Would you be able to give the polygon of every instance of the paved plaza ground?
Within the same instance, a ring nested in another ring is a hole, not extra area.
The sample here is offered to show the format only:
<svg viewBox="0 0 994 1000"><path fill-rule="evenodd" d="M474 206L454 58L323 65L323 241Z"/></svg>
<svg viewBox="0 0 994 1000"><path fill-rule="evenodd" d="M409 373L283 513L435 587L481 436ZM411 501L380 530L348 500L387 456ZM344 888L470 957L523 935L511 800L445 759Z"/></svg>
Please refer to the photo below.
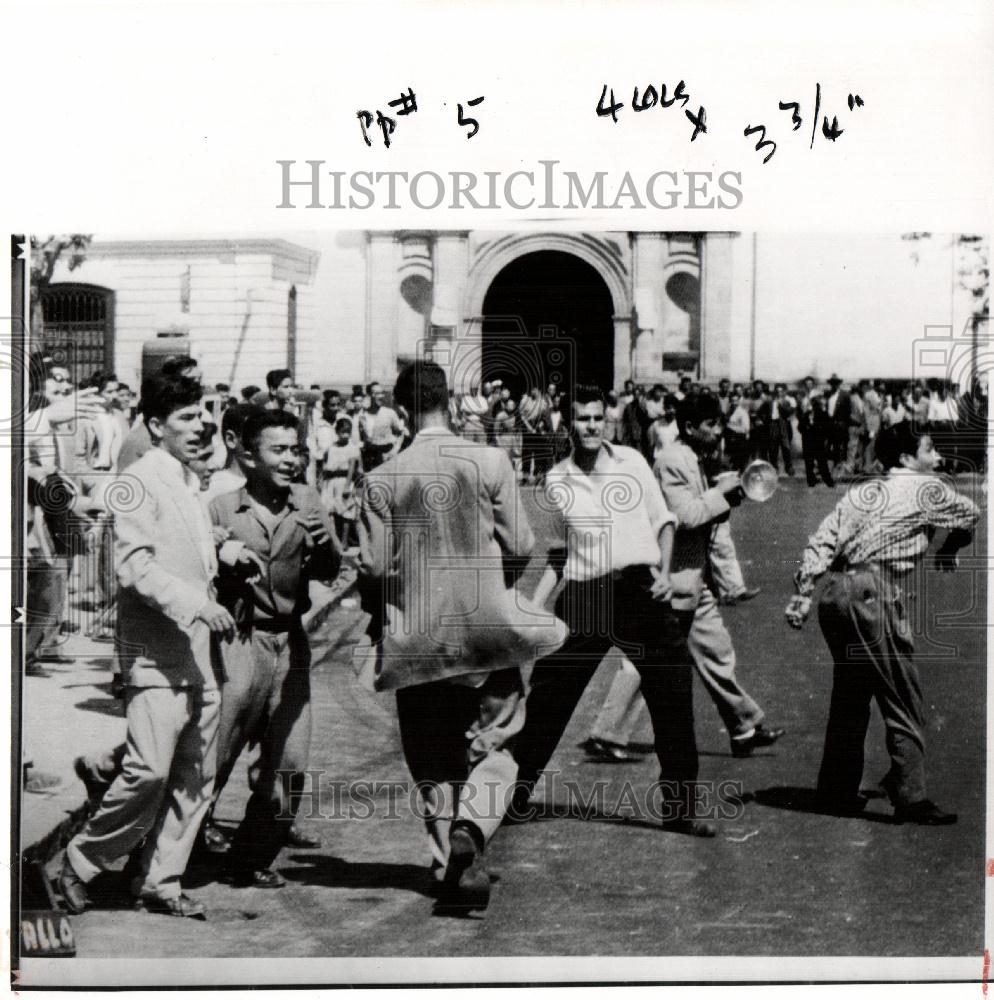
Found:
<svg viewBox="0 0 994 1000"><path fill-rule="evenodd" d="M387 792L370 795L372 818L309 819L302 824L324 841L320 850L285 850L276 865L289 884L281 890L238 889L212 881L209 870L192 868L186 887L208 907L208 923L131 913L113 876L103 881L101 906L74 920L80 957L231 956L873 955L902 956L981 955L983 947L985 737L986 539L979 536L956 576L928 573L918 599L920 668L928 708L928 769L931 797L959 814L959 824L941 829L894 825L885 799L873 798L864 817L843 818L815 813L812 799L828 708L832 665L815 616L800 634L786 627L782 613L791 593L791 578L805 541L836 500L839 492L793 480L764 505L747 503L733 516L733 532L748 582L763 589L756 601L724 611L738 653L741 682L789 734L777 745L746 760L733 759L717 712L696 681L696 715L703 779L740 781L746 803L740 814L721 822L718 838L707 842L662 832L657 823L619 814L625 783L645 788L657 777L654 759L619 766L589 762L577 744L584 739L612 676L609 664L599 670L553 760L552 768L586 788L602 781L605 807L596 817L569 815L503 828L490 849L489 864L498 881L485 918L435 917L426 879L427 849L419 822L402 796L392 803ZM406 782L391 694L369 694L354 681L349 652L364 626L353 600L324 607L313 676L314 728L311 759L325 782ZM29 845L83 799L70 767L74 755L114 743L125 731L119 707L109 693L109 647L69 640L76 662L25 682L26 750L38 766L64 776L63 787L49 796L24 796L23 839ZM876 713L867 742L866 788L872 789L887 769L882 726ZM246 798L244 759L220 802L219 817L224 824L237 823ZM546 526L531 494L526 499L539 536ZM957 485L977 497L978 482L962 477ZM532 585L542 562L538 553L525 584ZM561 793L539 785L538 797ZM636 738L650 740L648 724Z"/></svg>

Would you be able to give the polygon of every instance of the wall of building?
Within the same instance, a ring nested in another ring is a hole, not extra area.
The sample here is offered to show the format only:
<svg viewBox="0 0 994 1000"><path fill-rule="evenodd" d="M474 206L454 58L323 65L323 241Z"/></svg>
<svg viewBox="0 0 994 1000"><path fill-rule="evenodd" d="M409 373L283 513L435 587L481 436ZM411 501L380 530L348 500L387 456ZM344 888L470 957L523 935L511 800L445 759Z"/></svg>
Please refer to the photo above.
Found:
<svg viewBox="0 0 994 1000"><path fill-rule="evenodd" d="M251 383L264 385L265 371L287 364L288 298L291 287L297 287L298 356L308 368L317 349L315 340L316 312L313 289L277 254L239 248L234 240L230 250L205 252L197 249L197 241L189 241L189 249L172 253L143 253L139 248L95 240L83 264L72 272L60 261L52 281L78 281L115 290L115 337L114 368L119 377L136 387L140 380L143 343L167 331L188 334L191 355L199 360L207 384L223 381L237 387Z"/></svg>

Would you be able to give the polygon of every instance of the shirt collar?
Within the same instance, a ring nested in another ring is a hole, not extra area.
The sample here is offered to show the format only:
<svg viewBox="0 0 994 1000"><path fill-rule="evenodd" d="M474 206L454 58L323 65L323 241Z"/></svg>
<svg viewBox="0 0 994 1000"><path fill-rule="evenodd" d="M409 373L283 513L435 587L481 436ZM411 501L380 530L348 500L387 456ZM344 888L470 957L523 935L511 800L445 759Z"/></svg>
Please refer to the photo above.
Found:
<svg viewBox="0 0 994 1000"><path fill-rule="evenodd" d="M182 482L186 487L191 488L193 483L197 483L199 488L199 481L193 472L185 465L173 456L161 446L153 445L149 452L154 456L153 461L159 464L161 474Z"/></svg>
<svg viewBox="0 0 994 1000"><path fill-rule="evenodd" d="M455 436L451 430L446 427L439 426L437 427L431 427L420 430L415 436L415 441L424 437L435 436Z"/></svg>
<svg viewBox="0 0 994 1000"><path fill-rule="evenodd" d="M250 510L252 506L252 500L247 489L247 485L242 485L237 491L237 500L236 511ZM291 485L289 494L287 500L287 506L292 509L298 510L299 506L296 499L294 487Z"/></svg>
<svg viewBox="0 0 994 1000"><path fill-rule="evenodd" d="M617 453L615 447L611 443L606 440L602 440L601 445L601 449L590 473L603 472L604 455L611 462L616 462L620 461L620 457ZM586 471L581 468L575 460L575 452L571 452L566 461L567 465L567 469L570 474L589 475Z"/></svg>

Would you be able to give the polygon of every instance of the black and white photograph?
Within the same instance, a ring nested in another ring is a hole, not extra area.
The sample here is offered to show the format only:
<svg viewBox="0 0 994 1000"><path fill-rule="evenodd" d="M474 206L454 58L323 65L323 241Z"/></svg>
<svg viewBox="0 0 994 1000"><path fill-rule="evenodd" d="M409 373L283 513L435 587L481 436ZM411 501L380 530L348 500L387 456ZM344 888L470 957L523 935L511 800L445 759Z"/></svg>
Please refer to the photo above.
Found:
<svg viewBox="0 0 994 1000"><path fill-rule="evenodd" d="M127 240L86 233L25 240L30 328L24 437L26 575L22 709L21 906L68 915L77 957L630 955L953 955L982 948L984 850L989 241L984 234L903 234L869 237L716 232L496 232L472 230ZM39 948L54 924L38 923Z"/></svg>
<svg viewBox="0 0 994 1000"><path fill-rule="evenodd" d="M804 991L988 994L992 860L990 625L990 254L994 220L994 8L982 0L801 6L780 0L461 4L446 0L202 0L7 0L0 44L7 91L0 213L9 242L0 309L0 441L9 460L0 488L11 523L0 582L11 686L0 888L9 898L6 963L12 990L490 989Z"/></svg>

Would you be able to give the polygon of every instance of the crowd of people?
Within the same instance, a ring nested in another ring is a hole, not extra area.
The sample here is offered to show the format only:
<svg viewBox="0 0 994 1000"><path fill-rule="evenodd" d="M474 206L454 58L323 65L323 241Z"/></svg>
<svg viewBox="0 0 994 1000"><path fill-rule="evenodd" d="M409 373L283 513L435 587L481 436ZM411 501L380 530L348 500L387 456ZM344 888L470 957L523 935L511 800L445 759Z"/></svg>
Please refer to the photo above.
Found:
<svg viewBox="0 0 994 1000"><path fill-rule="evenodd" d="M722 421L721 458L727 467L741 470L753 459L764 459L793 477L795 454L800 454L809 487L881 472L874 445L880 430L908 420L920 432L928 431L941 449L950 471L983 471L988 396L981 384L961 396L958 385L940 380L893 381L860 379L847 386L834 373L824 384L808 375L793 388L780 381L771 386L760 378L748 384L721 378L715 386L705 385L684 374L670 391L660 383L647 387L628 380L620 391L607 391L605 398L605 439L638 449L651 464L658 452L678 436L674 420L678 404L685 398L715 397ZM450 416L453 428L467 438L504 448L524 483L536 482L570 448L562 411L562 393L557 383L527 389L518 400L501 378L483 382L465 395L451 395Z"/></svg>
<svg viewBox="0 0 994 1000"><path fill-rule="evenodd" d="M938 826L957 819L926 797L923 701L899 593L938 528L948 531L936 564L951 570L980 513L936 468L979 468L985 448L986 396L959 397L943 385L889 391L885 383L774 385L721 382L713 389L683 377L674 392L627 383L619 394L588 386L531 388L517 401L501 381L484 382L462 397L450 391L442 368L420 361L401 371L389 406L382 385L355 386L351 394L297 386L290 370L269 371L265 388L246 386L237 402L224 384L206 395L195 360L176 356L143 380L139 400L112 375L98 373L79 389L51 358L33 357L26 429L28 452L26 670L39 673L58 652L70 608L86 596L98 611L89 633L113 641L128 738L102 755L76 760L93 812L68 846L58 885L67 908L77 914L91 905L86 885L124 856L138 906L174 916L204 917L204 908L181 889L192 850L204 850L233 884L276 889L285 882L272 865L284 845L317 846L295 822L311 744L310 637L303 625L312 580L333 580L354 551L370 643L356 652L359 676L375 690L395 690L404 758L422 796L439 905L463 911L485 909L492 884L483 860L487 844L506 820L527 817L532 793L602 657L615 645L625 656L608 700L615 719L590 738L599 753L624 752L624 739L612 736L643 702L652 718L665 830L702 838L717 832L695 791L698 768L691 680L696 670L722 718L736 757L784 737L737 680L734 644L718 606L756 596L742 581L728 524L744 495L739 472L758 456L791 473L797 433L809 483L882 474L897 516L883 520L845 492L802 552L786 622L799 629L809 615L816 580L830 576L818 616L837 670L818 792L826 808L848 814L861 811L862 746L874 697L884 717L892 766L883 783L899 821ZM535 544L519 485L539 481L556 527L541 580L530 597L516 591ZM245 816L232 838L213 822L213 807L247 745L257 746ZM638 483L638 504L618 504L618 482Z"/></svg>

